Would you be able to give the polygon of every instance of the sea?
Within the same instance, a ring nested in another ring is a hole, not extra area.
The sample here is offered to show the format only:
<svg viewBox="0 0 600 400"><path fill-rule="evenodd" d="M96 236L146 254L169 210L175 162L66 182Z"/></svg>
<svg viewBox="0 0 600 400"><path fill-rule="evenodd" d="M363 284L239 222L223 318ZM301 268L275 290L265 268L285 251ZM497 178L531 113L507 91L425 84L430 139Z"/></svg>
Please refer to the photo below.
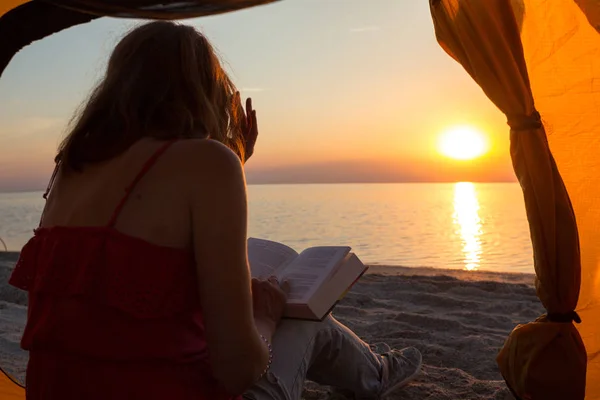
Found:
<svg viewBox="0 0 600 400"><path fill-rule="evenodd" d="M364 263L383 265L533 273L532 250L521 189L517 183L459 183L342 184L249 185L248 189L249 207L249 236L282 242L300 251L311 246L330 245L349 245ZM41 192L0 193L0 250L19 251L30 237L39 219L44 203Z"/></svg>

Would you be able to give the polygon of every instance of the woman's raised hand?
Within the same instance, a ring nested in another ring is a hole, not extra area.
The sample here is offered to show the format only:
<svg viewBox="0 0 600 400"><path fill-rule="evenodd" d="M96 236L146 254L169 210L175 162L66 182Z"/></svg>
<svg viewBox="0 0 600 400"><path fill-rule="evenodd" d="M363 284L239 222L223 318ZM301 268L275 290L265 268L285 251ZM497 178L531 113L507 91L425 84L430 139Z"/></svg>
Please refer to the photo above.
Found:
<svg viewBox="0 0 600 400"><path fill-rule="evenodd" d="M253 108L251 98L247 98L245 110L241 102L241 97L239 92L236 92L236 102L237 102L240 114L243 115L242 127L242 136L244 141L245 155L243 162L245 163L253 154L258 134L258 130L256 112Z"/></svg>

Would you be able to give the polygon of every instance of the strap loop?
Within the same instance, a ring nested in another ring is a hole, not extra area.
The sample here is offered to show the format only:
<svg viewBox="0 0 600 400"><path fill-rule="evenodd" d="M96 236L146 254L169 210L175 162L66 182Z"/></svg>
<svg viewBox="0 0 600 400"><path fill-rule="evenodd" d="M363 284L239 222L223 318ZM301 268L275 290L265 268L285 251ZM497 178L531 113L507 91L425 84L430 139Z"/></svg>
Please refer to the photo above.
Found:
<svg viewBox="0 0 600 400"><path fill-rule="evenodd" d="M578 324L582 322L580 317L579 316L576 311L572 311L564 314L554 313L548 313L547 316L547 320L551 322L560 323L569 323L574 322Z"/></svg>
<svg viewBox="0 0 600 400"><path fill-rule="evenodd" d="M538 111L534 111L531 115L527 116L523 115L507 115L507 123L513 131L522 131L538 129L542 128L543 126L540 115Z"/></svg>

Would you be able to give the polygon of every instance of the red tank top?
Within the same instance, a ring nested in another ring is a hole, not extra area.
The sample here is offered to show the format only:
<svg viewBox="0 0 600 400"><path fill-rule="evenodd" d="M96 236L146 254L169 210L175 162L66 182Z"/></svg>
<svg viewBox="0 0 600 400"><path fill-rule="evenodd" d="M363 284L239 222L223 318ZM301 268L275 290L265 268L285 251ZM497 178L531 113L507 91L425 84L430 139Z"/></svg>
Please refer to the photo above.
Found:
<svg viewBox="0 0 600 400"><path fill-rule="evenodd" d="M124 194L107 225L100 227L39 227L23 248L9 283L29 293L28 317L21 343L22 348L31 352L27 373L27 399L34 399L144 399L232 399L212 377L197 290L194 256L191 251L157 245L117 231L114 227L121 211L135 186L173 142L167 142L156 151L144 165ZM55 173L46 193L51 189Z"/></svg>

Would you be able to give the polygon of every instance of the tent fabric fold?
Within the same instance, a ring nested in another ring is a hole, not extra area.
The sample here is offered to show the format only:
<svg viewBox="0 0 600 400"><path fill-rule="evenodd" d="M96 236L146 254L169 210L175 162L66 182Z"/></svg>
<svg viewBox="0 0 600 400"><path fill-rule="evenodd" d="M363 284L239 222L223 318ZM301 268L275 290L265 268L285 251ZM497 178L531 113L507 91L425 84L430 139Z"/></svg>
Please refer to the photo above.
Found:
<svg viewBox="0 0 600 400"><path fill-rule="evenodd" d="M550 150L543 122L535 107L521 37L525 5L517 0L431 0L430 7L437 39L442 48L468 72L494 104L506 115L510 126L511 156L516 175L522 188L533 247L537 294L549 315L528 324L518 326L508 338L497 359L502 374L511 390L521 399L583 399L585 395L587 356L583 342L572 321L579 320L575 312L579 296L581 273L578 233L575 216L567 191Z"/></svg>
<svg viewBox="0 0 600 400"><path fill-rule="evenodd" d="M1 16L0 17L0 76L14 55L23 48L33 42L70 27L91 21L98 17L93 15L80 13L72 10L65 9L46 3L37 1L33 2L27 2Z"/></svg>
<svg viewBox="0 0 600 400"><path fill-rule="evenodd" d="M191 0L171 1L149 0L42 0L44 1L65 8L84 13L105 16L132 18L165 19L180 19L197 17L229 12L251 7L272 2L277 0Z"/></svg>
<svg viewBox="0 0 600 400"><path fill-rule="evenodd" d="M176 1L146 0L9 0L9 4L13 3L16 8L6 10L4 14L0 12L0 70L0 76L14 55L24 47L35 41L73 26L88 22L101 16L107 16L129 18L165 19L171 20L204 16L224 13L273 2L278 0L198 0ZM0 11L6 8L2 5Z"/></svg>

